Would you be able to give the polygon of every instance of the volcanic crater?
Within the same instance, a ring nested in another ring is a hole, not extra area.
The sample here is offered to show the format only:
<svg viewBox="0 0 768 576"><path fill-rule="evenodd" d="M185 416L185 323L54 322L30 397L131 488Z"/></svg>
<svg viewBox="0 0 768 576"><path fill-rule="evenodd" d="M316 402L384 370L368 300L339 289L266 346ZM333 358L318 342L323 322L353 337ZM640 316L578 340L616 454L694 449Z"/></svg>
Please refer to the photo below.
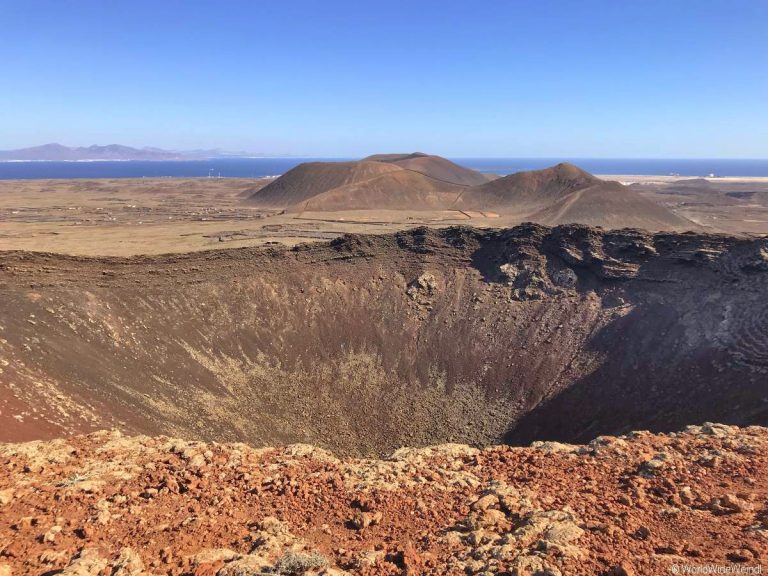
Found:
<svg viewBox="0 0 768 576"><path fill-rule="evenodd" d="M256 446L306 442L348 455L384 455L399 447L458 442L479 446L500 442L526 444L533 440L587 441L601 434L619 434L636 429L669 431L706 420L740 425L768 423L768 240L693 233L651 233L634 230L607 231L574 224L552 228L527 224L505 230L419 228L390 235L347 235L329 243L124 258L94 258L7 251L0 255L0 442L50 438L113 427L132 433L163 434L206 440L245 441Z"/></svg>

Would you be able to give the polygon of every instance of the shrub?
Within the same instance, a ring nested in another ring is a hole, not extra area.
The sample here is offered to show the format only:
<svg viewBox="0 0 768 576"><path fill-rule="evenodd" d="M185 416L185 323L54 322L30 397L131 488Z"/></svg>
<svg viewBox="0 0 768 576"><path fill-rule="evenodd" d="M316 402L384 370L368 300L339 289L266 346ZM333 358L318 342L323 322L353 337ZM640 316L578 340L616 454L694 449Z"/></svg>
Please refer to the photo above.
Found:
<svg viewBox="0 0 768 576"><path fill-rule="evenodd" d="M278 574L291 576L303 574L309 570L325 567L328 563L326 558L317 552L313 552L309 554L303 554L292 551L288 551L274 564Z"/></svg>

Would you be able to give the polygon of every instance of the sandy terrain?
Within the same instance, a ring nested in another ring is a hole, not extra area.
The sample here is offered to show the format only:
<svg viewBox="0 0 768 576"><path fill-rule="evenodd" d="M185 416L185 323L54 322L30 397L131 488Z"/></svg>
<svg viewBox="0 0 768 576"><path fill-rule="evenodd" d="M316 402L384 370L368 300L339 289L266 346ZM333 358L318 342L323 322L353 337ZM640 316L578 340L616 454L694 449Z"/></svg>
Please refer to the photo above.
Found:
<svg viewBox="0 0 768 576"><path fill-rule="evenodd" d="M701 225L706 229L734 234L752 234L763 235L768 234L768 178L707 178L643 177L627 187L672 211ZM632 177L622 181L630 182Z"/></svg>
<svg viewBox="0 0 768 576"><path fill-rule="evenodd" d="M348 232L354 233L401 230L419 225L442 226L469 223L479 226L497 226L503 223L492 213L449 211L382 211L308 212L279 215L274 211L255 208L244 201L244 196L271 180L205 179L140 179L29 181L0 181L0 250L28 250L83 255L114 255L155 254L262 245L271 242L293 245L303 242L331 239Z"/></svg>
<svg viewBox="0 0 768 576"><path fill-rule="evenodd" d="M696 177L686 176L654 175L638 175L616 174L601 174L596 176L604 180L609 180L618 181L625 184L641 183L666 184L686 180L697 179ZM768 184L768 177L728 176L724 177L720 176L700 178L714 184L721 183L738 183L764 185Z"/></svg>

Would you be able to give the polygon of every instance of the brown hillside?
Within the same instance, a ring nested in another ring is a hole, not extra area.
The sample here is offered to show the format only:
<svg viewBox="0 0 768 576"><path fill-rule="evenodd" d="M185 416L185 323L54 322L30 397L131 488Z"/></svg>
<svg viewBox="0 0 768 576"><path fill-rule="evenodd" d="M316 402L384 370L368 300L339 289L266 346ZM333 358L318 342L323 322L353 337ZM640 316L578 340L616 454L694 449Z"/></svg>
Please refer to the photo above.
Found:
<svg viewBox="0 0 768 576"><path fill-rule="evenodd" d="M650 230L690 230L698 228L696 224L685 218L675 214L663 206L647 199L617 182L602 182L596 185L572 192L563 198L531 215L529 220L546 225L577 223L611 229L626 228L640 228Z"/></svg>
<svg viewBox="0 0 768 576"><path fill-rule="evenodd" d="M441 181L467 186L476 186L487 182L491 179L482 173L463 167L442 157L420 153L410 154L382 154L370 156L363 160L368 161L374 161L395 164L405 169L421 173Z"/></svg>
<svg viewBox="0 0 768 576"><path fill-rule="evenodd" d="M368 210L441 210L451 205L464 189L462 186L448 183L408 170L403 169L386 173L376 177L343 185L316 196L302 205L302 210L317 211Z"/></svg>
<svg viewBox="0 0 768 576"><path fill-rule="evenodd" d="M617 182L604 181L571 164L563 163L547 169L516 173L467 190L456 202L455 207L470 210L490 210L547 225L577 223L616 229L628 227L652 230L691 230L700 228L696 224L675 214L665 207L645 198L635 191Z"/></svg>
<svg viewBox="0 0 768 576"><path fill-rule="evenodd" d="M437 179L418 172L403 168L393 163L363 160L356 162L325 162L305 163L293 169L270 184L252 194L249 201L258 206L268 208L280 208L292 211L395 210L442 210L452 204L462 191L464 187Z"/></svg>
<svg viewBox="0 0 768 576"><path fill-rule="evenodd" d="M542 170L522 172L489 181L483 175L456 165L442 158L416 153L407 155L399 154L376 155L357 162L322 162L302 164L251 195L249 201L258 207L283 209L289 211L400 210L454 210L492 212L506 217L507 222L531 221L549 225L565 223L579 223L608 228L636 227L651 230L693 230L701 228L697 224L675 214L667 208L616 182L603 181L573 165L564 163ZM484 183L472 186L451 182L471 180L479 176Z"/></svg>
<svg viewBox="0 0 768 576"><path fill-rule="evenodd" d="M368 156L362 159L362 161L367 161L388 162L392 163L408 159L428 157L431 155L420 152L414 152L412 153L392 153L376 154Z"/></svg>
<svg viewBox="0 0 768 576"><path fill-rule="evenodd" d="M253 193L250 198L250 202L259 206L267 208L286 208L298 205L299 206L318 195L333 189L352 183L361 183L388 173L403 170L397 166L379 162L353 161L355 162L319 162L303 163L287 172L273 182Z"/></svg>
<svg viewBox="0 0 768 576"><path fill-rule="evenodd" d="M561 199L572 192L600 183L601 180L571 164L562 163L553 167L541 170L518 172L475 187L465 192L457 206L475 210L530 211L542 208Z"/></svg>

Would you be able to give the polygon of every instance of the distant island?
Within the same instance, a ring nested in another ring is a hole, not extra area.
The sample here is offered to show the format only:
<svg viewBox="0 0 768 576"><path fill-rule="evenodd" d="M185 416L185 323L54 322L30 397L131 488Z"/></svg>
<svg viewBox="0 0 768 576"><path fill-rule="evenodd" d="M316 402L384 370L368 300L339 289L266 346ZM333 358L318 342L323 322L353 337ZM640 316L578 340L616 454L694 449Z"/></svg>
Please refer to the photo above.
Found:
<svg viewBox="0 0 768 576"><path fill-rule="evenodd" d="M128 161L132 160L155 161L182 160L203 160L215 158L274 157L278 155L259 153L235 152L226 152L218 149L210 150L174 151L151 147L136 148L117 144L103 145L94 145L86 147L70 147L55 143L51 143L38 146L13 150L0 151L0 162L25 161Z"/></svg>

